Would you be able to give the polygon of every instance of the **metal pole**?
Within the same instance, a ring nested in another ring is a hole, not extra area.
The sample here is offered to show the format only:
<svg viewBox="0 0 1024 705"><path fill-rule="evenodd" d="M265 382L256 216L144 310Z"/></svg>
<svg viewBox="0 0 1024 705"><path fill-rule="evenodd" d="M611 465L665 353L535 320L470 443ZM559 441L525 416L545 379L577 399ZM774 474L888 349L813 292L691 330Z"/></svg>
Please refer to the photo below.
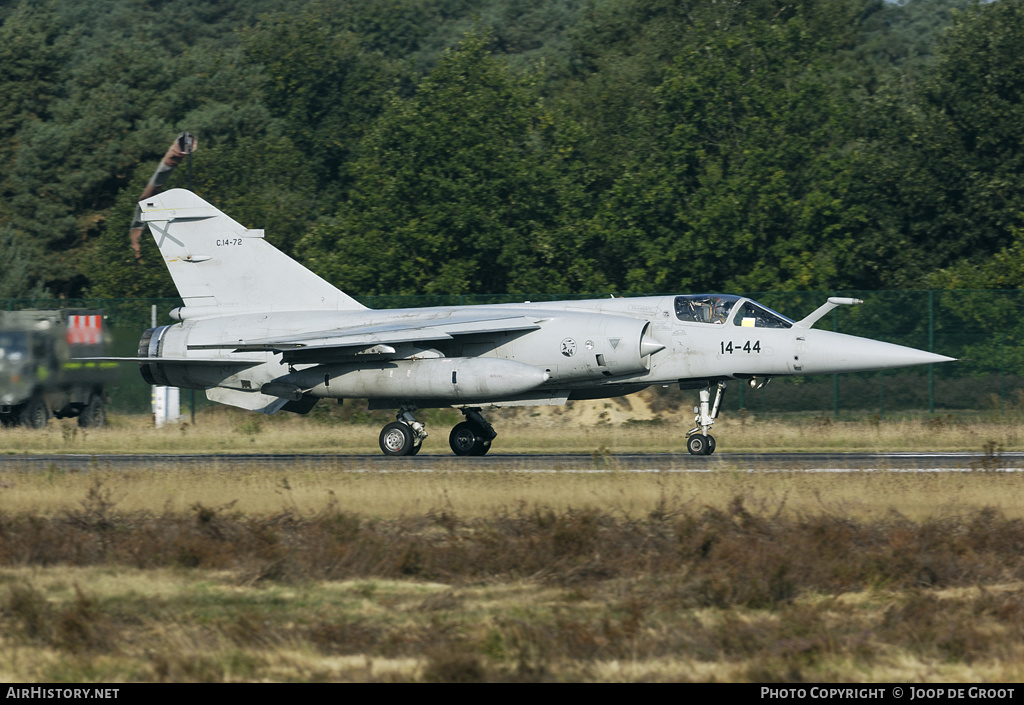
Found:
<svg viewBox="0 0 1024 705"><path fill-rule="evenodd" d="M934 290L929 290L929 339L928 348L929 352L934 352ZM929 391L929 413L933 415L935 410L934 387L934 364L929 364L928 369Z"/></svg>
<svg viewBox="0 0 1024 705"><path fill-rule="evenodd" d="M187 158L187 178L188 190L194 192L193 181L193 165L192 161L193 153L192 145L190 143L190 149ZM193 427L195 424L195 389L190 389L190 423Z"/></svg>
<svg viewBox="0 0 1024 705"><path fill-rule="evenodd" d="M884 419L885 409L885 392L884 371L879 371L878 375L879 379L879 417Z"/></svg>
<svg viewBox="0 0 1024 705"><path fill-rule="evenodd" d="M158 389L155 385L151 387L151 414L154 426L158 426L158 420L157 416L158 412ZM157 304L151 304L151 328L155 328L157 320Z"/></svg>
<svg viewBox="0 0 1024 705"><path fill-rule="evenodd" d="M838 419L839 411L839 379L838 374L833 374L833 417ZM832 314L833 322L833 331L838 332L838 327L837 310L833 310Z"/></svg>
<svg viewBox="0 0 1024 705"><path fill-rule="evenodd" d="M1005 351L1006 335L1005 333L1001 335L1000 350L1000 406L1001 414L1005 414Z"/></svg>

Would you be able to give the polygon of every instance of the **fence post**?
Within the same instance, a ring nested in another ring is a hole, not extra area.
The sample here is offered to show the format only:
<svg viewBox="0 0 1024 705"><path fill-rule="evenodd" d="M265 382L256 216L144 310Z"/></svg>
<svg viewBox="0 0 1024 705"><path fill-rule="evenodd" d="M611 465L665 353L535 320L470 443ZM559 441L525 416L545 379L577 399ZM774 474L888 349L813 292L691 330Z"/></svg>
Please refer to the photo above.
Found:
<svg viewBox="0 0 1024 705"><path fill-rule="evenodd" d="M929 290L929 333L928 352L934 352L934 290ZM929 390L929 413L933 415L935 410L934 387L934 364L929 364L928 370Z"/></svg>
<svg viewBox="0 0 1024 705"><path fill-rule="evenodd" d="M839 411L839 375L834 373L833 376L833 417L838 419ZM833 309L832 315L833 321L833 331L836 332L838 331L837 309Z"/></svg>
<svg viewBox="0 0 1024 705"><path fill-rule="evenodd" d="M884 370L880 370L878 373L879 385L879 419L884 418L885 410L885 383Z"/></svg>
<svg viewBox="0 0 1024 705"><path fill-rule="evenodd" d="M1005 414L1005 371L1006 367L1005 362L1006 333L1003 333L1000 337L1000 410L1001 414Z"/></svg>

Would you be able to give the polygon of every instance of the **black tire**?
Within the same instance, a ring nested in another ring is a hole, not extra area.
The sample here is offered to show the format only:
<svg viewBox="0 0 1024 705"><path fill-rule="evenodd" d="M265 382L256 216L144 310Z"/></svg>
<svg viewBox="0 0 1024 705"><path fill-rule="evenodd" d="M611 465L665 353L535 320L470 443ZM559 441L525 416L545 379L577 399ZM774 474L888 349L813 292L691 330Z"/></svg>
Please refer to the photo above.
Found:
<svg viewBox="0 0 1024 705"><path fill-rule="evenodd" d="M687 448L690 454L695 455L706 455L708 446L709 446L707 439L704 435L697 433L687 438Z"/></svg>
<svg viewBox="0 0 1024 705"><path fill-rule="evenodd" d="M379 445L384 454L390 456L404 456L413 454L413 431L407 424L397 421L387 424L383 429L379 438Z"/></svg>
<svg viewBox="0 0 1024 705"><path fill-rule="evenodd" d="M411 449L408 455L413 456L418 454L422 448L423 444L421 440L419 443L414 442Z"/></svg>
<svg viewBox="0 0 1024 705"><path fill-rule="evenodd" d="M102 427L106 425L106 420L105 405L102 397L96 395L91 396L87 405L82 410L78 417L78 426L85 428L91 428Z"/></svg>
<svg viewBox="0 0 1024 705"><path fill-rule="evenodd" d="M715 452L716 446L716 442L713 436L709 435L706 436L707 442L707 448L704 455L710 455Z"/></svg>
<svg viewBox="0 0 1024 705"><path fill-rule="evenodd" d="M20 424L27 428L40 429L45 428L50 416L49 411L44 401L38 397L32 397L23 407L20 412L19 417Z"/></svg>
<svg viewBox="0 0 1024 705"><path fill-rule="evenodd" d="M485 453L484 442L480 431L477 426L467 421L463 421L456 425L450 433L449 442L451 449L456 455L463 456L481 455ZM490 444L487 442L488 449Z"/></svg>

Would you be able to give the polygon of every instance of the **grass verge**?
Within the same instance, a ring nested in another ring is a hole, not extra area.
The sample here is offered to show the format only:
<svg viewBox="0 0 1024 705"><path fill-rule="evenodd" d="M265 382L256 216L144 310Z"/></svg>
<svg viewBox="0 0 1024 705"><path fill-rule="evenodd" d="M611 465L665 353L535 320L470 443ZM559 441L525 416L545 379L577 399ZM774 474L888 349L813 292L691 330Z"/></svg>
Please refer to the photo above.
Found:
<svg viewBox="0 0 1024 705"><path fill-rule="evenodd" d="M149 454L240 453L379 454L378 435L384 424L395 419L391 412L334 412L303 417L289 414L265 415L218 406L198 413L195 424L185 422L156 429L148 416L112 416L108 428L80 429L73 419L51 420L46 430L2 429L4 452L9 454L76 453L140 453ZM1024 450L1024 425L1019 414L924 415L882 419L870 414L840 420L827 416L785 416L765 417L737 414L720 417L714 428L720 452L965 451L980 452L987 448L1003 450ZM491 451L498 453L685 453L684 435L692 426L692 414L678 409L653 411L638 400L629 397L609 401L577 402L561 407L498 410L487 414L499 433ZM462 416L449 408L419 412L430 434L422 453L449 455L448 434Z"/></svg>
<svg viewBox="0 0 1024 705"><path fill-rule="evenodd" d="M1018 680L1024 672L1024 521L984 507L913 520L893 510L859 517L826 507L800 512L738 494L721 503L664 503L641 515L603 509L522 505L471 518L443 508L389 519L345 510L331 501L314 513L286 507L272 513L245 513L231 503L217 506L197 501L187 512L128 510L101 484L75 505L53 515L3 513L0 525L0 677L10 681L239 681L243 680L474 681L552 680L949 681Z"/></svg>

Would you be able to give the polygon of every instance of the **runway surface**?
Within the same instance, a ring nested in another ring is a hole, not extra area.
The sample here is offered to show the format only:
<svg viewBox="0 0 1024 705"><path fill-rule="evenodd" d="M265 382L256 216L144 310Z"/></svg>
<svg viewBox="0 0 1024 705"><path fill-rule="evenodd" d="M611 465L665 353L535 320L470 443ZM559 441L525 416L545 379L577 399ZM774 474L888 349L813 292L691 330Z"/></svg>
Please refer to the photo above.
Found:
<svg viewBox="0 0 1024 705"><path fill-rule="evenodd" d="M694 456L686 454L492 454L481 457L458 457L451 455L427 455L393 458L378 454L356 455L319 455L289 454L283 455L191 454L159 455L141 454L69 455L65 454L0 456L0 472L55 469L86 472L92 469L173 471L208 468L225 470L256 467L277 470L304 468L329 469L346 472L449 472L453 471L518 472L769 472L789 471L810 472L970 472L987 471L1018 472L1024 470L1024 453L1020 452L986 453L717 453L711 456Z"/></svg>

